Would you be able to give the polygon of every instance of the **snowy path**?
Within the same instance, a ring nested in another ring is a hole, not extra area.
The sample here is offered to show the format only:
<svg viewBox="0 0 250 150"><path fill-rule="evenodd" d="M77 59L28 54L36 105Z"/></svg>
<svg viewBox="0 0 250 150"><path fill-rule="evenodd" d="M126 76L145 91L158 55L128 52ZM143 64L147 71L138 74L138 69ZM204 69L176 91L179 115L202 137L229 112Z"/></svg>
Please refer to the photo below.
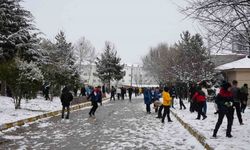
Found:
<svg viewBox="0 0 250 150"><path fill-rule="evenodd" d="M188 133L172 115L171 117L174 122L162 124L159 120L155 118L156 114L153 113L149 115L145 113L145 107L142 99L134 99L132 103L129 103L128 100L120 101L110 102L98 108L96 115L98 120L94 123L89 122L87 118L89 109L82 110L71 113L70 122L62 121L60 117L56 117L38 122L25 127L22 127L12 131L5 132L0 135L0 149L76 149L86 149L90 150L107 149L121 150L125 149L141 149L145 150L150 149L184 149L182 150L195 149L200 150L204 148L197 140Z"/></svg>

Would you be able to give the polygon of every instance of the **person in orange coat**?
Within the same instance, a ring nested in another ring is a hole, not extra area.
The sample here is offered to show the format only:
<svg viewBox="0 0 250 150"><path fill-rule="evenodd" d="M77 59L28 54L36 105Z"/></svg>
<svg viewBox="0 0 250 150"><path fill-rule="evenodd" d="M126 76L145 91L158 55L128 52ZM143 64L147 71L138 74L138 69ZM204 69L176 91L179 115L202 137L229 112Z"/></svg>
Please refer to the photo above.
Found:
<svg viewBox="0 0 250 150"><path fill-rule="evenodd" d="M170 117L170 111L171 101L172 99L169 93L169 89L168 87L164 87L164 90L162 94L163 100L162 107L163 105L164 111L162 118L162 122L163 124L166 116L167 115L168 122L172 122L171 118Z"/></svg>

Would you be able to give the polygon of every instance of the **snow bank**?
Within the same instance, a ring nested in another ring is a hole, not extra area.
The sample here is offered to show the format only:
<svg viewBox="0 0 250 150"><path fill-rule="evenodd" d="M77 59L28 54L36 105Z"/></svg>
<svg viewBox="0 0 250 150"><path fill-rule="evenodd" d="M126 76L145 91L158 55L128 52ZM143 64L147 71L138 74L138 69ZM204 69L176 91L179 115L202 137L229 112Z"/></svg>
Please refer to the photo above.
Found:
<svg viewBox="0 0 250 150"><path fill-rule="evenodd" d="M185 104L188 108L185 110L179 110L179 106L178 103L174 105L176 109L172 109L182 120L190 125L200 133L207 138L206 142L217 150L222 150L237 149L246 150L250 149L250 117L250 108L248 107L245 112L245 113L242 114L243 120L244 125L240 125L235 111L234 122L232 128L232 132L233 138L227 138L226 135L227 120L226 116L225 116L222 124L217 134L218 138L212 138L213 131L215 127L218 117L214 112L215 112L214 105L212 102L208 102L207 105L207 119L203 120L196 120L197 115L196 111L195 113L190 113L189 110L189 105L186 101ZM176 100L176 102L178 101L180 100Z"/></svg>
<svg viewBox="0 0 250 150"><path fill-rule="evenodd" d="M39 97L35 99L29 100L28 101L24 100L21 101L21 109L16 110L14 106L13 100L12 98L0 96L0 125L7 123L8 123L35 116L40 115L46 112L55 111L61 109L61 103L59 98L57 97L54 98L53 101L46 101L43 97Z"/></svg>

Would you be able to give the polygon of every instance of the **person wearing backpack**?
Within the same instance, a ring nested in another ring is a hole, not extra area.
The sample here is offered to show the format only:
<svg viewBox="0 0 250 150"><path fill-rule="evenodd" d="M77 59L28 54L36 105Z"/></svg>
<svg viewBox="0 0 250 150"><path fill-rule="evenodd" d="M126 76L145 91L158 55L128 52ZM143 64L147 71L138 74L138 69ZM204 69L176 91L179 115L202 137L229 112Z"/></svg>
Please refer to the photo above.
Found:
<svg viewBox="0 0 250 150"><path fill-rule="evenodd" d="M223 121L224 116L226 115L228 121L227 124L226 137L232 138L230 137L232 137L231 133L233 121L233 114L234 110L233 105L233 95L231 91L231 84L227 82L224 82L220 91L216 98L216 102L218 106L218 120L215 127L213 134L213 137L217 137L217 133Z"/></svg>
<svg viewBox="0 0 250 150"><path fill-rule="evenodd" d="M233 97L233 106L235 107L237 115L240 125L243 125L242 117L241 113L240 100L240 94L241 96L240 89L236 86L238 86L238 82L235 80L232 81L233 86L232 86L231 90Z"/></svg>
<svg viewBox="0 0 250 150"><path fill-rule="evenodd" d="M98 103L100 103L102 106L102 96L101 87L99 86L97 87L95 87L95 88L90 95L89 95L87 99L90 99L92 104L92 107L89 113L89 117L95 117L95 113L98 107Z"/></svg>
<svg viewBox="0 0 250 150"><path fill-rule="evenodd" d="M66 86L65 86L62 91L62 93L60 97L62 105L62 120L64 117L65 108L67 108L67 112L66 119L69 119L70 109L70 103L73 99L73 96L71 92L70 94L69 88Z"/></svg>

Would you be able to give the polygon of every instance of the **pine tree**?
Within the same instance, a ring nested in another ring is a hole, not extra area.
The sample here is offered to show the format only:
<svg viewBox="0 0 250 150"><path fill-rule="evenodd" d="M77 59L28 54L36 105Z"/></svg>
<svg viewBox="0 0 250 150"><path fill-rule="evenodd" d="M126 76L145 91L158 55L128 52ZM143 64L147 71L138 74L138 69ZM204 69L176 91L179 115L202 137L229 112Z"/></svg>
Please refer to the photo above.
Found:
<svg viewBox="0 0 250 150"><path fill-rule="evenodd" d="M32 15L29 11L25 10L20 6L20 1L22 0L1 0L0 3L0 63L5 62L13 58L14 58L17 53L22 53L22 51L26 50L24 46L28 43L32 36L31 37L30 30L34 29L33 25L31 24L32 20Z"/></svg>
<svg viewBox="0 0 250 150"><path fill-rule="evenodd" d="M36 30L32 24L32 14L28 11L23 9L20 5L20 0L1 0L0 3L0 80L5 81L10 88L12 92L13 97L15 101L15 108L20 108L21 100L24 97L28 99L35 96L43 79L43 76L39 67L38 62L42 61L42 51L39 51L39 40L33 30Z"/></svg>
<svg viewBox="0 0 250 150"><path fill-rule="evenodd" d="M124 67L124 65L120 62L121 60L122 59L117 56L117 53L114 46L109 42L106 42L104 52L102 53L100 58L97 58L96 65L96 69L97 73L96 76L97 76L101 79L103 83L109 83L109 86L112 80L120 80L124 77L125 73L125 71L123 71Z"/></svg>
<svg viewBox="0 0 250 150"><path fill-rule="evenodd" d="M179 80L186 81L198 81L211 78L213 74L213 64L209 61L209 57L207 51L207 50L204 45L202 38L199 34L196 34L192 36L191 35L188 31L184 32L181 37L181 40L177 45L179 51L178 56L179 58L177 63L179 65L176 67L178 71L177 73L179 76Z"/></svg>

